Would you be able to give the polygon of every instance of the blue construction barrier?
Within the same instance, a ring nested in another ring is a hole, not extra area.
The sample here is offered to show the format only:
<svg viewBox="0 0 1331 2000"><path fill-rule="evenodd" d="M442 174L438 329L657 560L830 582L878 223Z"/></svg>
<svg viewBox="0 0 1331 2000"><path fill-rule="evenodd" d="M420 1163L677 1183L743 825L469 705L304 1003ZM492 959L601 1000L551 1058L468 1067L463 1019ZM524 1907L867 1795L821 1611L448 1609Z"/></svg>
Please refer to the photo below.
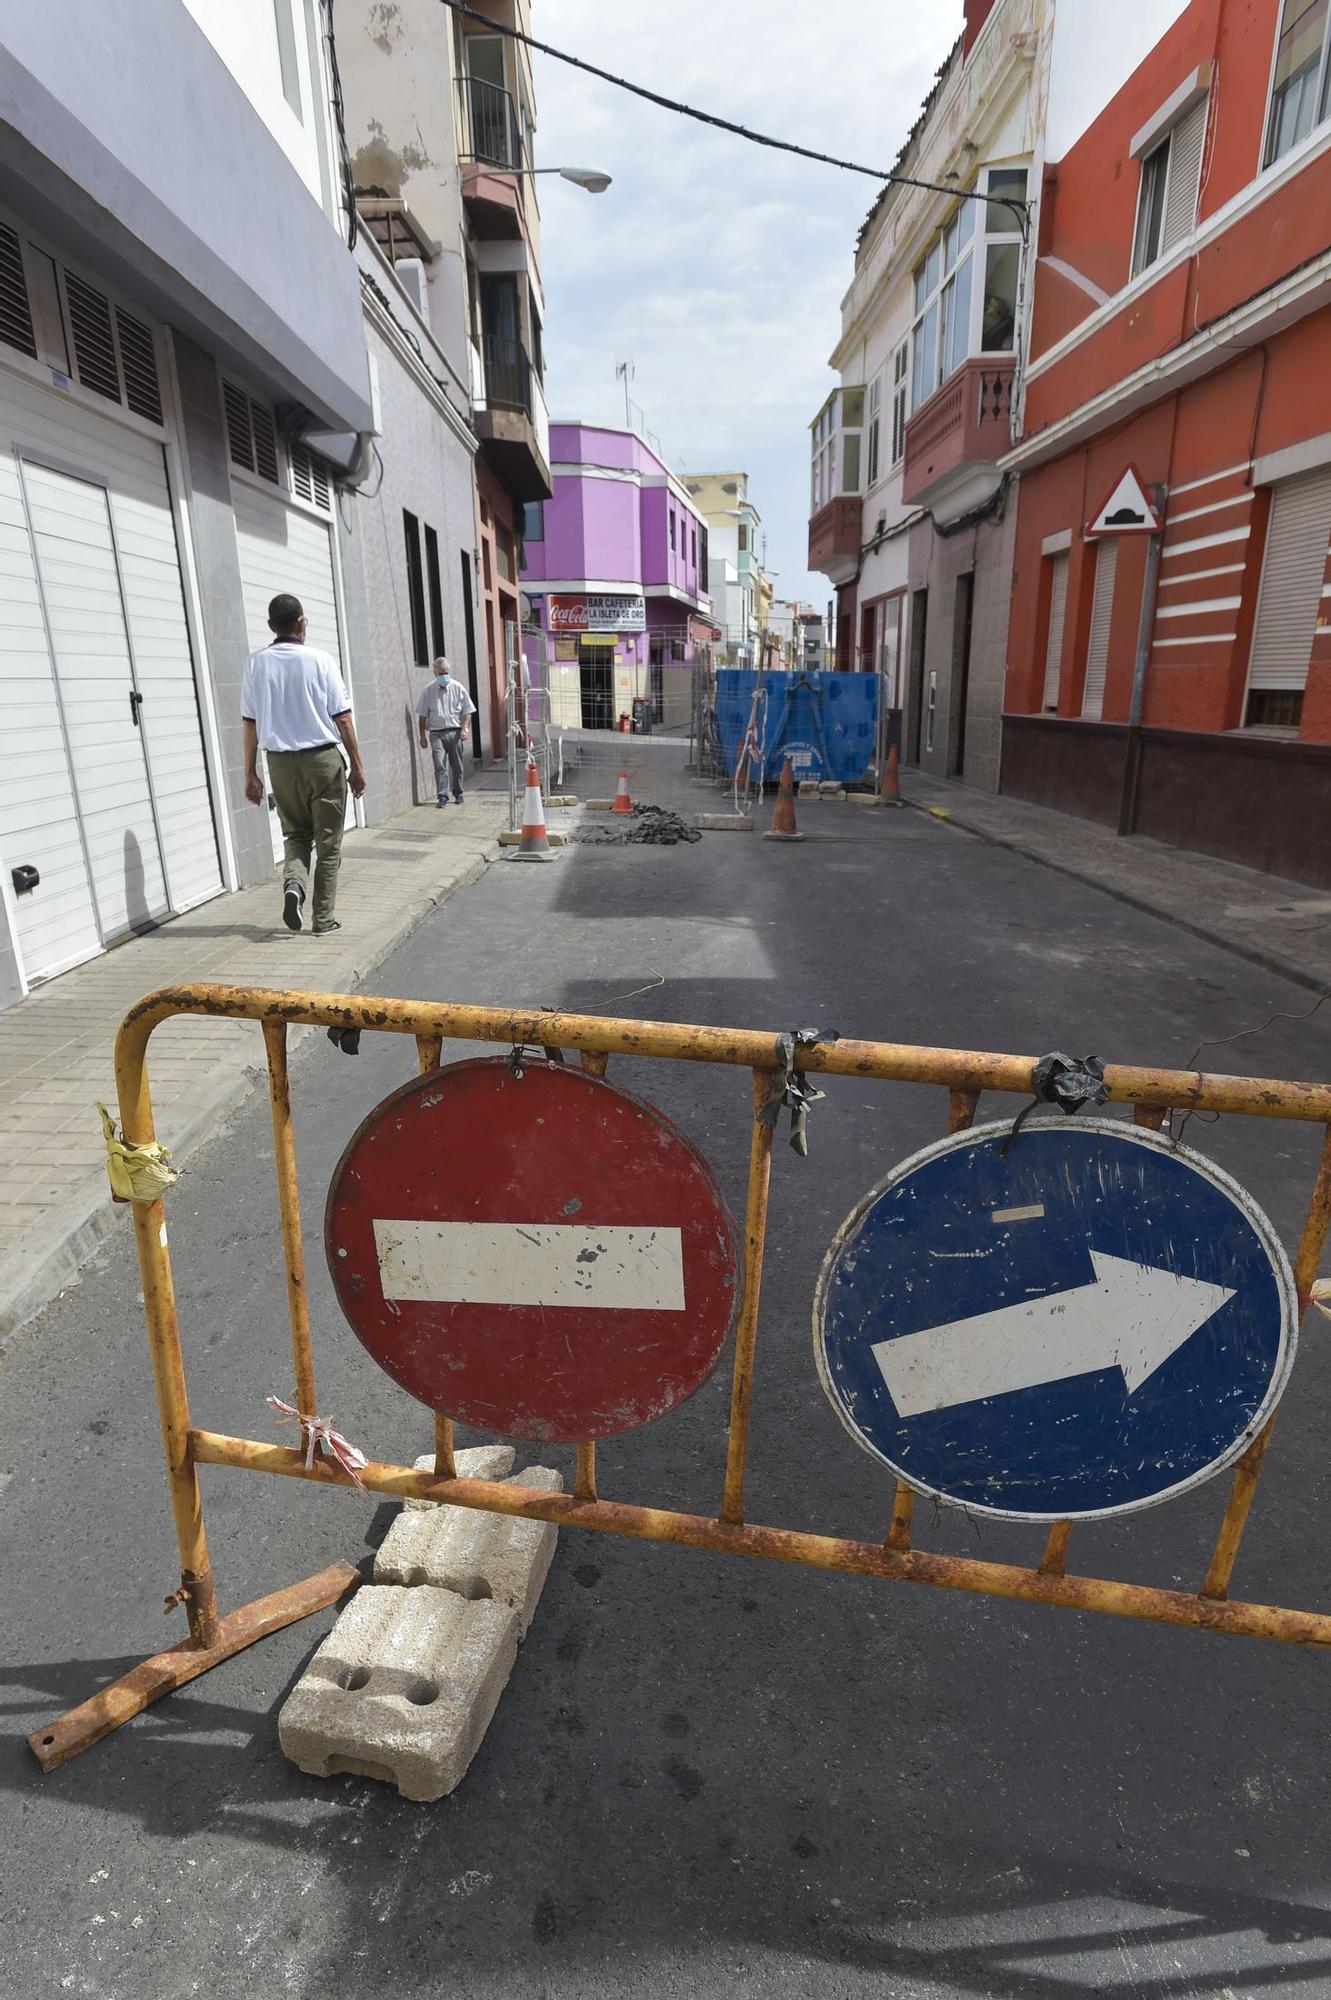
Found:
<svg viewBox="0 0 1331 2000"><path fill-rule="evenodd" d="M872 673L779 671L764 674L765 717L761 723L764 781L776 782L785 757L790 757L796 780L831 780L848 785L868 779L875 756L879 690L879 677ZM727 775L733 775L749 723L757 677L754 669L722 668L716 674L716 711L718 732Z"/></svg>

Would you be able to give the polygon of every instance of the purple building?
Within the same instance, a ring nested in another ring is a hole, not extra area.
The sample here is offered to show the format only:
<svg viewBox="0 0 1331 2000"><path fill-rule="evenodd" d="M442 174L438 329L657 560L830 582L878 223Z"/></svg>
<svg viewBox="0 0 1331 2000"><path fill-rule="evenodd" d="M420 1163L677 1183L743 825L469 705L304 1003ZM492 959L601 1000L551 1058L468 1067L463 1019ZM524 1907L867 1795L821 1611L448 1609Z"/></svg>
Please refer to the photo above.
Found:
<svg viewBox="0 0 1331 2000"><path fill-rule="evenodd" d="M528 506L524 516L522 584L540 624L541 636L527 645L533 684L549 686L551 720L564 726L613 729L637 699L651 698L656 721L674 723L695 642L708 643L715 635L705 583L708 572L707 525L680 481L636 433L619 428L557 423L550 427L553 499Z"/></svg>

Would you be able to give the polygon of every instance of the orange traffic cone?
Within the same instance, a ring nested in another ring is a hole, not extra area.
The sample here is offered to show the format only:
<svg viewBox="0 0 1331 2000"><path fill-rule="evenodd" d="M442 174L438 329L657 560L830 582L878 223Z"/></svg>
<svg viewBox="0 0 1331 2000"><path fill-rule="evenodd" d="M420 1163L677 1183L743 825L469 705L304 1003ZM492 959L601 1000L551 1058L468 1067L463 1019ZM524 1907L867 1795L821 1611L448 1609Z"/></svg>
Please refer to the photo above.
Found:
<svg viewBox="0 0 1331 2000"><path fill-rule="evenodd" d="M535 759L528 761L520 843L513 855L513 859L545 862L552 862L558 858L548 842L538 768Z"/></svg>
<svg viewBox="0 0 1331 2000"><path fill-rule="evenodd" d="M794 841L804 840L805 836L797 831L794 801L793 770L791 761L788 756L784 761L780 780L778 796L771 829L763 838L771 840Z"/></svg>
<svg viewBox="0 0 1331 2000"><path fill-rule="evenodd" d="M619 776L616 796L613 805L613 812L620 815L632 813L633 807L630 795L628 775L626 769L621 769Z"/></svg>
<svg viewBox="0 0 1331 2000"><path fill-rule="evenodd" d="M887 806L898 806L902 804L899 782L899 756L897 747L894 742L888 749L880 793L880 804Z"/></svg>

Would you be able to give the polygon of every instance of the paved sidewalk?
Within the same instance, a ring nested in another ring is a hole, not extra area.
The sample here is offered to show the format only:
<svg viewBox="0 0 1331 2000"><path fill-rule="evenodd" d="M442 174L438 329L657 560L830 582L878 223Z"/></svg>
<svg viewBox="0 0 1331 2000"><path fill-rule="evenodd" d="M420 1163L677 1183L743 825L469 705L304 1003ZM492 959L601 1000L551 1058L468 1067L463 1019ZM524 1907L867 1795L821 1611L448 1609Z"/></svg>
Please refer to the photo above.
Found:
<svg viewBox="0 0 1331 2000"><path fill-rule="evenodd" d="M0 1335L12 1332L68 1283L109 1230L121 1224L127 1211L110 1203L97 1099L116 1109L111 1050L120 1019L143 994L164 984L199 980L353 990L432 907L498 857L497 835L507 816L507 789L476 791L462 808L416 807L384 825L347 838L337 901L342 930L319 938L282 927L278 881L217 898L39 989L0 1016ZM158 1134L179 1160L210 1135L218 1119L244 1101L262 1071L259 1031L253 1023L196 1019L165 1024L152 1038L151 1075Z"/></svg>
<svg viewBox="0 0 1331 2000"><path fill-rule="evenodd" d="M1317 993L1331 990L1331 893L1140 837L1120 838L1111 829L1042 807L930 777L912 768L902 775L902 793L913 805L941 808L955 827L1035 859L1175 924Z"/></svg>

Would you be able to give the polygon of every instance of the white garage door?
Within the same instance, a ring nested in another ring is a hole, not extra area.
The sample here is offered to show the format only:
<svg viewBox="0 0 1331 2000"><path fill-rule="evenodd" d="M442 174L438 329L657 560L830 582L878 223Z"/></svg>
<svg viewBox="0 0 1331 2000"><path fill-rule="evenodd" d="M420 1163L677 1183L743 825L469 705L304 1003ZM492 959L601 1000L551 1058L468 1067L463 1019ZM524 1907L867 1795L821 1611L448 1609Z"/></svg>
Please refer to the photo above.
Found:
<svg viewBox="0 0 1331 2000"><path fill-rule="evenodd" d="M14 895L17 939L27 980L46 978L90 956L115 939L219 891L221 875L162 443L14 375L0 382L0 695L5 725L6 781L0 792L0 851L5 869L35 869L37 884Z"/></svg>
<svg viewBox="0 0 1331 2000"><path fill-rule="evenodd" d="M340 642L331 525L237 478L233 485L243 595L251 648L256 649L269 641L268 606L274 596L286 592L298 597L307 615L309 643L330 654L337 662L351 691ZM269 806L275 860L282 857L282 838L275 811ZM354 803L348 793L347 826L355 825Z"/></svg>

